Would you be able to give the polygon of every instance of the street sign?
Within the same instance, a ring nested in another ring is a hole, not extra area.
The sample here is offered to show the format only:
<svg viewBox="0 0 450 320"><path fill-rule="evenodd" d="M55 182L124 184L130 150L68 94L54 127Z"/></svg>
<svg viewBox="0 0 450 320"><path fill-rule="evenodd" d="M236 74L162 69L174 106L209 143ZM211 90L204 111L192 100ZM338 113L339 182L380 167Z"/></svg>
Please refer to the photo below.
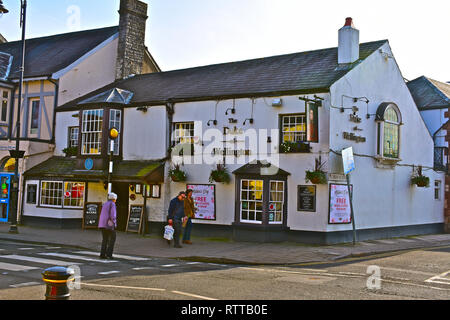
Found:
<svg viewBox="0 0 450 320"><path fill-rule="evenodd" d="M346 175L355 170L355 167L353 153L352 147L348 147L350 148L344 149L342 150L343 166L344 170L344 174Z"/></svg>

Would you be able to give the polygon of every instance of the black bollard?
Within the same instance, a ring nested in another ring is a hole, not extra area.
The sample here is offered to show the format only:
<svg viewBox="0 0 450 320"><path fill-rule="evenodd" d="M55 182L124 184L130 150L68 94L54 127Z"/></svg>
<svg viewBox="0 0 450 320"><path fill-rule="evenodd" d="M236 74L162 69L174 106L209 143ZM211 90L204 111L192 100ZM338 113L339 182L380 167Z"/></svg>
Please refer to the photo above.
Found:
<svg viewBox="0 0 450 320"><path fill-rule="evenodd" d="M74 270L63 267L57 266L46 269L42 272L43 280L46 284L45 300L68 300L70 296L70 291L67 285L68 282L75 280L70 277L74 275Z"/></svg>

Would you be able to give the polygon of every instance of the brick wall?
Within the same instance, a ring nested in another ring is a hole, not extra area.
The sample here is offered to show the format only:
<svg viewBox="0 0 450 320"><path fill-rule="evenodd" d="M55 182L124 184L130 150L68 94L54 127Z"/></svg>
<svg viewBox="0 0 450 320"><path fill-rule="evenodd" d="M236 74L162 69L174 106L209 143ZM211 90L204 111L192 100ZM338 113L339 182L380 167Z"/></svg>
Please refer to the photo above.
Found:
<svg viewBox="0 0 450 320"><path fill-rule="evenodd" d="M147 17L147 4L137 0L121 0L119 14L120 14L119 29L119 35L118 54L116 68L116 79L120 79L125 78L133 74L141 74L143 65L145 50L145 30Z"/></svg>

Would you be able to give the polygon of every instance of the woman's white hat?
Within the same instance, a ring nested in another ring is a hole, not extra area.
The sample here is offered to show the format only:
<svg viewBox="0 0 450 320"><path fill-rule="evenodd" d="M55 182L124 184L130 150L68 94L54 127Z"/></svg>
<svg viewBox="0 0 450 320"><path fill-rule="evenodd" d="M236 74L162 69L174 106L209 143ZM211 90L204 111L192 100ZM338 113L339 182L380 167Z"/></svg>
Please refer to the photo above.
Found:
<svg viewBox="0 0 450 320"><path fill-rule="evenodd" d="M109 193L108 196L108 200L117 200L117 196L118 198L117 194L113 193Z"/></svg>

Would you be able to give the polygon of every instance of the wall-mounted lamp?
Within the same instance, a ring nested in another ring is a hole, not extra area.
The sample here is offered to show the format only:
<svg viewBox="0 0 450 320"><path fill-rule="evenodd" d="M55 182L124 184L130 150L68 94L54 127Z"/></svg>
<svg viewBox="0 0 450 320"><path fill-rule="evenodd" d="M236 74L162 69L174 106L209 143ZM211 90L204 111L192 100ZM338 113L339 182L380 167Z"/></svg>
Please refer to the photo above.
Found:
<svg viewBox="0 0 450 320"><path fill-rule="evenodd" d="M217 125L217 120L209 120L207 123L208 126L212 125L209 123L213 122L214 125Z"/></svg>
<svg viewBox="0 0 450 320"><path fill-rule="evenodd" d="M148 111L148 107L144 106L145 107L137 107L136 111L137 109L137 111L141 111L145 113Z"/></svg>
<svg viewBox="0 0 450 320"><path fill-rule="evenodd" d="M269 135L267 138L267 143L271 143L272 141L271 137Z"/></svg>
<svg viewBox="0 0 450 320"><path fill-rule="evenodd" d="M245 119L243 123L243 125L245 125L247 121L248 120L249 120L249 123L252 124L254 123L254 119L253 118L249 118L247 119Z"/></svg>
<svg viewBox="0 0 450 320"><path fill-rule="evenodd" d="M234 109L234 105L232 108L228 108L225 113L225 115L228 115L228 111L232 110L231 111L231 114L235 114L236 112L235 107Z"/></svg>
<svg viewBox="0 0 450 320"><path fill-rule="evenodd" d="M272 106L274 107L278 107L282 106L282 99L280 98L276 98L272 100Z"/></svg>

